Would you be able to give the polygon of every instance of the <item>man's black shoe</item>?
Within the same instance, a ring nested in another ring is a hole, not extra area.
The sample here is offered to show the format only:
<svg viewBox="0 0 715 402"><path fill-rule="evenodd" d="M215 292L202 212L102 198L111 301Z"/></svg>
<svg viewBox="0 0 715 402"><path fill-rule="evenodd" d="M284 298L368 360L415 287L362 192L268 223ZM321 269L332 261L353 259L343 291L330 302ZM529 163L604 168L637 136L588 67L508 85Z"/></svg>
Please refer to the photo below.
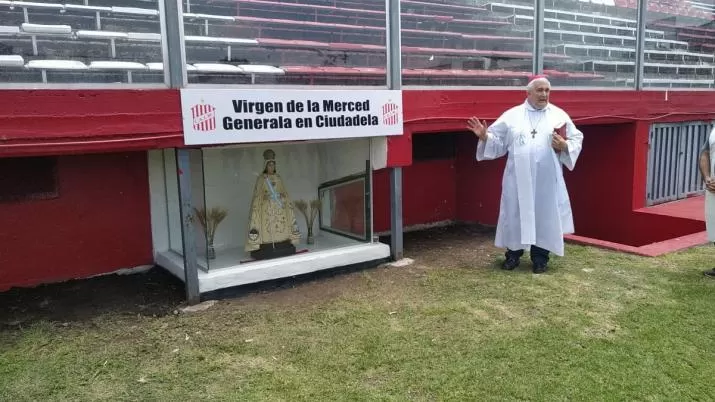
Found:
<svg viewBox="0 0 715 402"><path fill-rule="evenodd" d="M533 266L533 273L538 274L545 273L547 270L547 264L545 263L540 262L538 263L534 263Z"/></svg>
<svg viewBox="0 0 715 402"><path fill-rule="evenodd" d="M715 268L708 270L703 272L704 275L708 277L715 278Z"/></svg>
<svg viewBox="0 0 715 402"><path fill-rule="evenodd" d="M520 262L520 260L519 259L511 258L507 258L502 265L502 269L507 270L512 270L519 266Z"/></svg>

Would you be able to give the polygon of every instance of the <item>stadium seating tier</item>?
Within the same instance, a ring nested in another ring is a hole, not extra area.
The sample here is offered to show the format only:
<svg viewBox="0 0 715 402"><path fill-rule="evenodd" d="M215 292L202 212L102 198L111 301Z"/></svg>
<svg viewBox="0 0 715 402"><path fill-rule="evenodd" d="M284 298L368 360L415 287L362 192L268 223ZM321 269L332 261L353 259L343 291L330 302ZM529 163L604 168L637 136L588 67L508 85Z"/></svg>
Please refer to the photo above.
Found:
<svg viewBox="0 0 715 402"><path fill-rule="evenodd" d="M347 85L385 86L386 80L385 1L365 0L183 0L184 39L189 83ZM159 3L155 0L114 0L18 1L0 0L0 83L162 84L164 68ZM508 86L523 85L532 68L533 48L533 1L470 2L455 0L402 0L401 9L403 85ZM557 85L615 87L633 87L637 37L635 0L547 0L544 22L544 67ZM644 85L680 88L715 88L715 30L712 0L689 1L649 0L645 46Z"/></svg>

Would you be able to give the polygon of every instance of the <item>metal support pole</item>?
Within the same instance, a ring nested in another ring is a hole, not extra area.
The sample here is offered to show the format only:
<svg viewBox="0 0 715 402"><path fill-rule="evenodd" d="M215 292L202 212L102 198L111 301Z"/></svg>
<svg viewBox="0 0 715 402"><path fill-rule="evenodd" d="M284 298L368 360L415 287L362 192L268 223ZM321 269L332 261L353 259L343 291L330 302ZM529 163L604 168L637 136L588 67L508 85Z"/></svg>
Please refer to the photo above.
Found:
<svg viewBox="0 0 715 402"><path fill-rule="evenodd" d="M163 17L161 21L162 47L165 83L172 88L181 88L187 85L186 56L184 45L183 14L181 0L159 0L160 13Z"/></svg>
<svg viewBox="0 0 715 402"><path fill-rule="evenodd" d="M636 48L636 56L635 81L635 90L642 90L643 88L644 61L645 57L644 53L645 49L645 31L646 27L647 5L648 0L638 0L637 7L638 17L637 15Z"/></svg>
<svg viewBox="0 0 715 402"><path fill-rule="evenodd" d="M175 150L176 160L176 170L178 178L182 239L182 248L186 297L188 304L192 305L200 302L200 295L198 273L198 263L193 221L193 210L191 176L190 151L184 148L179 148ZM159 0L160 13L163 17L161 23L163 61L165 82L171 88L180 89L187 85L186 59L184 46L183 13L181 0Z"/></svg>
<svg viewBox="0 0 715 402"><path fill-rule="evenodd" d="M543 70L544 51L543 47L544 41L544 18L545 0L534 0L534 18L533 33L534 37L533 39L532 74L541 74Z"/></svg>
<svg viewBox="0 0 715 402"><path fill-rule="evenodd" d="M191 172L190 153L188 149L180 148L176 150L176 160L179 185L180 209L182 236L182 241L184 272L185 285L187 301L190 305L200 302L200 296L198 276L198 264L193 222L193 207L191 189Z"/></svg>
<svg viewBox="0 0 715 402"><path fill-rule="evenodd" d="M400 90L402 85L401 50L401 23L400 0L386 0L386 21L387 43L387 81L388 89L393 90ZM402 210L402 167L392 167L390 171L391 226L391 256L393 260L400 260L403 256L403 233Z"/></svg>
<svg viewBox="0 0 715 402"><path fill-rule="evenodd" d="M393 90L400 90L402 85L401 64L401 21L400 4L399 0L386 0L386 21L387 43L387 81L388 89Z"/></svg>
<svg viewBox="0 0 715 402"><path fill-rule="evenodd" d="M403 239L402 202L402 167L393 167L390 172L391 218L391 257L396 261L403 258Z"/></svg>

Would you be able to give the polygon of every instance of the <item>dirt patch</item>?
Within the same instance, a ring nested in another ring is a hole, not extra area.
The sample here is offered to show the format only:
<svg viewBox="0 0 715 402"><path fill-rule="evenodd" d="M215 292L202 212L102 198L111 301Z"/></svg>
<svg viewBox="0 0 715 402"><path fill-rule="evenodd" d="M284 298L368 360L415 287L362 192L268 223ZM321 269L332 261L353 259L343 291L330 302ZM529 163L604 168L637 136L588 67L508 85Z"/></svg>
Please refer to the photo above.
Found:
<svg viewBox="0 0 715 402"><path fill-rule="evenodd" d="M477 225L456 225L443 228L432 228L416 232L412 232L404 234L404 255L414 260L414 264L404 267L391 267L383 265L366 269L359 268L338 269L306 275L299 278L287 278L257 285L240 287L235 294L233 289L226 294L231 302L274 305L309 305L333 300L349 293L355 293L356 288L370 289L378 286L382 292L400 291L406 282L424 277L429 271L460 266L470 266L491 267L498 263L494 258L500 253L493 245L494 229ZM381 240L389 245L389 237ZM389 284L396 284L393 290Z"/></svg>
<svg viewBox="0 0 715 402"><path fill-rule="evenodd" d="M184 300L184 290L183 283L161 268L154 268L146 272L128 275L111 275L44 285L32 288L15 288L0 294L0 328L16 328L28 325L36 321L47 321L61 323L86 321L105 314L160 316L171 313Z"/></svg>
<svg viewBox="0 0 715 402"><path fill-rule="evenodd" d="M493 246L494 228L478 225L456 225L444 228L438 228L405 234L405 254L422 264L431 265L436 265L440 267L449 267L462 265L491 266L495 265L502 252Z"/></svg>
<svg viewBox="0 0 715 402"><path fill-rule="evenodd" d="M353 268L331 270L295 278L287 278L233 289L210 296L222 299L219 309L239 305L269 308L273 306L307 306L336 299L348 293L354 293L356 288L370 288L378 285L381 291L389 291L390 285L394 283L396 288L408 281L421 278L430 270L460 266L489 266L495 264L498 251L493 246L493 229L485 227L471 225L432 229L404 234L405 256L414 259L415 263L406 267L393 267L381 266L368 269ZM156 267L146 272L129 275L112 275L39 286L34 288L14 289L0 294L0 330L19 328L38 321L48 321L60 324L71 322L86 322L105 314L126 315L162 316L173 313L185 305L184 283L161 268Z"/></svg>

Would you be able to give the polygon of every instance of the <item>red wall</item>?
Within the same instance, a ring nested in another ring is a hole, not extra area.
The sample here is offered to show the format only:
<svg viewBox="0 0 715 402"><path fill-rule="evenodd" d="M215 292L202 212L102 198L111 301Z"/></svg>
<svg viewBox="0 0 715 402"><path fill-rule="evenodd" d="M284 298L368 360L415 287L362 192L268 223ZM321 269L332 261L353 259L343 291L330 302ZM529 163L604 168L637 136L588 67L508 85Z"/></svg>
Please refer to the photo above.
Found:
<svg viewBox="0 0 715 402"><path fill-rule="evenodd" d="M715 98L712 91L661 91L657 90L633 91L570 90L556 87L552 92L550 101L566 110L577 125L594 124L666 122L711 119L715 118ZM411 162L411 136L416 133L452 132L465 129L467 119L474 115L491 123L502 113L509 108L524 101L525 97L525 90L516 88L512 90L407 90L403 92L405 135L389 139L388 164L392 166L409 166Z"/></svg>
<svg viewBox="0 0 715 402"><path fill-rule="evenodd" d="M403 226L409 226L455 219L456 209L457 188L456 177L456 167L453 160L433 160L417 162L403 170ZM390 230L390 203L389 170L383 169L374 173L373 191L375 195L373 200L374 232L384 232Z"/></svg>
<svg viewBox="0 0 715 402"><path fill-rule="evenodd" d="M47 155L135 150L142 150L183 145L179 90L162 90L0 90L0 156Z"/></svg>
<svg viewBox="0 0 715 402"><path fill-rule="evenodd" d="M456 217L458 221L496 225L498 216L503 174L506 158L501 158L496 160L477 162L476 157L476 138L472 135L466 134L458 138L457 157L457 179L460 184L457 190L457 213Z"/></svg>
<svg viewBox="0 0 715 402"><path fill-rule="evenodd" d="M585 135L583 152L574 172L565 173L573 210L577 234L633 245L641 245L703 230L702 222L637 212L633 210L645 207L645 196L649 123L715 119L715 97L711 91L573 91L555 88L550 101L566 110ZM396 166L405 166L403 175L408 178L417 165L410 166L411 136L426 133L464 131L465 135L460 137L456 157L455 220L496 225L505 159L476 163L475 156L476 140L465 130L466 120L473 115L492 123L505 110L524 101L525 91L461 90L405 91L404 100L406 135L394 139L389 150L389 162ZM428 208L404 206L404 225L414 222L426 223ZM441 186L446 177L432 171L421 170L419 188ZM376 190L376 205L390 205L387 188L381 193ZM416 190L404 181L405 203ZM424 203L419 199L414 204Z"/></svg>
<svg viewBox="0 0 715 402"><path fill-rule="evenodd" d="M636 123L584 126L584 148L574 171L565 170L565 177L571 200L577 235L600 239L635 246L640 246L704 230L704 223L694 220L637 212L633 209L645 206L648 124Z"/></svg>
<svg viewBox="0 0 715 402"><path fill-rule="evenodd" d="M647 123L579 125L584 134L583 149L574 171L564 170L565 178L571 201L577 235L637 246L647 244L704 230L703 222L633 211L645 205L645 165L647 161ZM448 220L496 225L498 217L502 177L506 159L476 162L476 141L473 135L466 133L457 137L457 154L455 159L428 163L417 162L403 169L404 226ZM387 171L380 171L375 182L381 184L375 187L376 231L389 231L389 177ZM453 207L438 210L442 202ZM645 129L645 142L642 136Z"/></svg>
<svg viewBox="0 0 715 402"><path fill-rule="evenodd" d="M179 90L5 90L0 92L0 157L31 155L72 155L106 151L103 155L61 157L60 162L61 198L22 204L0 204L0 288L80 277L152 262L146 158L143 152L120 154L108 153L183 146ZM649 242L655 233L676 233L688 229L691 223L629 211L644 206L648 122L715 118L715 97L711 91L574 91L554 88L551 101L564 108L586 133L583 153L575 172L566 176L573 203L577 231L588 235L620 239L632 243ZM475 90L403 90L405 135L389 138L388 166L403 166L403 221L406 226L454 219L496 224L504 160L478 163L474 159L475 141L467 134L458 139L457 156L451 160L413 161L411 136L427 133L464 131L467 118L474 115L491 122L508 108L524 101L524 90ZM374 195L375 231L389 231L389 173L385 170L375 172ZM605 156L615 157L617 162L606 163ZM636 230L635 224L647 225Z"/></svg>
<svg viewBox="0 0 715 402"><path fill-rule="evenodd" d="M576 232L580 235L629 244L631 236L628 229L614 224L614 222L626 222L632 213L632 204L631 199L635 183L633 178L635 142L634 143L636 125L632 123L625 124L597 125L580 127L584 134L583 149L573 172L564 168L564 174L571 201Z"/></svg>
<svg viewBox="0 0 715 402"><path fill-rule="evenodd" d="M58 161L59 197L55 199L16 203L0 203L0 276L0 290L5 290L12 286L24 286L88 276L153 263L147 164L146 152L74 156L62 156Z"/></svg>
<svg viewBox="0 0 715 402"><path fill-rule="evenodd" d="M633 212L627 221L614 226L613 230L626 229L628 233L628 242L622 243L634 246L640 246L687 235L704 231L706 226L704 222L691 219L683 218L639 212Z"/></svg>
<svg viewBox="0 0 715 402"><path fill-rule="evenodd" d="M118 151L183 146L179 90L0 90L0 156L6 156ZM685 121L695 119L715 118L715 98L712 91L582 91L554 88L551 101L565 109L578 124L624 123L638 121ZM524 89L516 88L512 90L403 90L405 135L389 138L388 166L408 166L412 163L411 150L411 133L463 130L468 117L476 115L491 122L508 108L524 101Z"/></svg>

